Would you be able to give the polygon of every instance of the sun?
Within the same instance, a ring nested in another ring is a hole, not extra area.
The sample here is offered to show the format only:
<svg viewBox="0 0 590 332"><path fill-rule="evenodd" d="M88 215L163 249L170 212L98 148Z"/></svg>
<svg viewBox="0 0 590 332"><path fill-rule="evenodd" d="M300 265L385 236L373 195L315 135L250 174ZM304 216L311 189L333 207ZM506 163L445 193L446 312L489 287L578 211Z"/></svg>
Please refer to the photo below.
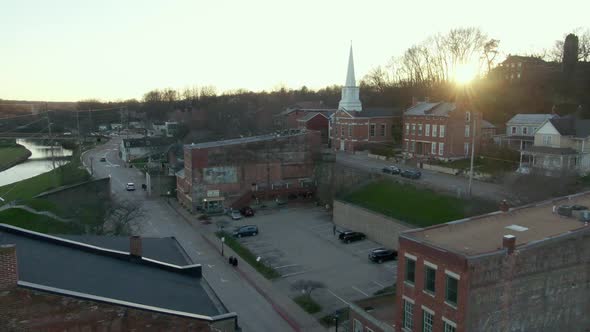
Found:
<svg viewBox="0 0 590 332"><path fill-rule="evenodd" d="M458 84L466 84L470 82L475 79L478 74L478 70L477 66L467 63L463 63L465 64L460 64L455 68L454 73L454 81Z"/></svg>

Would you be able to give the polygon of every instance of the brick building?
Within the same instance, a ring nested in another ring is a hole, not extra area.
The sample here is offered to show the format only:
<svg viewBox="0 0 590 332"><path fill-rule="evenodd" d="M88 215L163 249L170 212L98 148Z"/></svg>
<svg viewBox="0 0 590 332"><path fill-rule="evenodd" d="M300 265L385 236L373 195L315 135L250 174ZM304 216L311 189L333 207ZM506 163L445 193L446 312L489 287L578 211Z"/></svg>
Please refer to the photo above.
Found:
<svg viewBox="0 0 590 332"><path fill-rule="evenodd" d="M505 331L590 331L590 318L587 314L590 303L590 227L578 217L557 215L557 206L572 205L590 206L590 192L512 209L505 205L500 211L477 217L410 231L400 235L396 312L396 325L400 331L488 332Z"/></svg>
<svg viewBox="0 0 590 332"><path fill-rule="evenodd" d="M298 126L299 129L303 129L310 130L319 131L321 136L322 143L328 143L329 127L329 121L331 114L324 112L309 112L304 116L297 120Z"/></svg>
<svg viewBox="0 0 590 332"><path fill-rule="evenodd" d="M379 295L356 301L349 303L349 331L354 332L395 332L395 294L391 293Z"/></svg>
<svg viewBox="0 0 590 332"><path fill-rule="evenodd" d="M536 82L543 81L559 73L561 65L556 62L547 62L539 58L528 56L508 55L507 57L496 70L501 79L509 83Z"/></svg>
<svg viewBox="0 0 590 332"><path fill-rule="evenodd" d="M464 107L458 107L456 103L444 102L437 102L433 103L427 102L419 102L404 112L403 123L403 151L408 157L444 159L443 160L466 158L471 155L474 131L475 133L475 144L476 152L479 147L482 132L481 127L482 120L481 113L471 111Z"/></svg>
<svg viewBox="0 0 590 332"><path fill-rule="evenodd" d="M0 223L0 331L207 331L218 331L231 332L239 330L236 314L227 311L201 274L201 265L192 263L174 238L143 239L138 237L72 236L57 237L33 232Z"/></svg>
<svg viewBox="0 0 590 332"><path fill-rule="evenodd" d="M359 98L360 88L356 85L352 47L351 46L349 57L347 76L345 84L342 90L342 94L338 109L332 117L330 125L330 138L333 150L352 152L363 149L371 145L390 146L393 142L393 135L396 131L396 126L401 126L401 110L393 108L363 108L362 104Z"/></svg>
<svg viewBox="0 0 590 332"><path fill-rule="evenodd" d="M243 198L249 198L253 195L273 192L277 194L291 190L295 192L308 189L313 182L314 162L320 147L320 135L318 131L290 130L282 133L187 145L184 146L184 169L177 173L177 196L180 203L191 210L199 208L209 212L221 211L225 207L229 207Z"/></svg>

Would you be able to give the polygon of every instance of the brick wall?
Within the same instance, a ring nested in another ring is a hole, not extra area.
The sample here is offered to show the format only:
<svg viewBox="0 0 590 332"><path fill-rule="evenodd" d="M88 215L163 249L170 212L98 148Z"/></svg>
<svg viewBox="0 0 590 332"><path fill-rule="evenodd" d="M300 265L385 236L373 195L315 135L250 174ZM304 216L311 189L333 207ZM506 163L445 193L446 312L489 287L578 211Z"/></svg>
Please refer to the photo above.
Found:
<svg viewBox="0 0 590 332"><path fill-rule="evenodd" d="M18 281L18 272L16 250L16 246L12 244L8 245L0 245L0 290L10 289L16 286Z"/></svg>

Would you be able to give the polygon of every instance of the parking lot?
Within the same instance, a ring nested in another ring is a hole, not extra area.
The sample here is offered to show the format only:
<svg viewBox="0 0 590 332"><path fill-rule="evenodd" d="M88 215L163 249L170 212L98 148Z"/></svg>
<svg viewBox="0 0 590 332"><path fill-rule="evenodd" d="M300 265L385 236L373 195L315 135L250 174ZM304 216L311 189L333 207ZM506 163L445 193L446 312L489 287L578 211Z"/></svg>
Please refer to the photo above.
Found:
<svg viewBox="0 0 590 332"><path fill-rule="evenodd" d="M318 281L325 284L327 288L314 291L313 297L323 308L322 315L343 307L349 302L370 296L376 291L393 284L396 278L397 262L392 261L381 264L374 264L368 260L367 255L373 249L380 247L377 243L367 240L344 244L338 240L338 233L333 234L333 225L328 214L321 208L311 207L290 208L258 213L253 217L231 222L230 227L253 224L258 226L260 232L257 236L241 238L240 242L269 265L278 271L282 277L275 281L276 285L285 292L293 296L297 295L291 289L291 284L300 279Z"/></svg>

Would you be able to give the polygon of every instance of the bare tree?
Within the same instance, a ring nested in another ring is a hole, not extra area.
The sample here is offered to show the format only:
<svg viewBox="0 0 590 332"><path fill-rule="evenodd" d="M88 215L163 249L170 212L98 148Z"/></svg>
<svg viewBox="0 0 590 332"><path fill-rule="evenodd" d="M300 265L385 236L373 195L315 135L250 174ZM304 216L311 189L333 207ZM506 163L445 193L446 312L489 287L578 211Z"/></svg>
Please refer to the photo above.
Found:
<svg viewBox="0 0 590 332"><path fill-rule="evenodd" d="M110 235L128 235L132 233L132 230L137 231L139 225L133 222L144 216L144 212L141 207L141 203L136 201L122 200L123 201L112 200L107 209L105 216L105 220L104 224L100 226L98 233Z"/></svg>
<svg viewBox="0 0 590 332"><path fill-rule="evenodd" d="M305 296L310 297L313 291L320 288L325 288L325 284L321 282L312 280L299 280L297 281L291 285L291 287L294 291L298 291L303 293Z"/></svg>
<svg viewBox="0 0 590 332"><path fill-rule="evenodd" d="M499 52L498 51L499 42L501 42L497 39L491 39L485 43L483 47L483 54L485 58L487 66L487 72L489 73L493 67L495 63L495 60Z"/></svg>

